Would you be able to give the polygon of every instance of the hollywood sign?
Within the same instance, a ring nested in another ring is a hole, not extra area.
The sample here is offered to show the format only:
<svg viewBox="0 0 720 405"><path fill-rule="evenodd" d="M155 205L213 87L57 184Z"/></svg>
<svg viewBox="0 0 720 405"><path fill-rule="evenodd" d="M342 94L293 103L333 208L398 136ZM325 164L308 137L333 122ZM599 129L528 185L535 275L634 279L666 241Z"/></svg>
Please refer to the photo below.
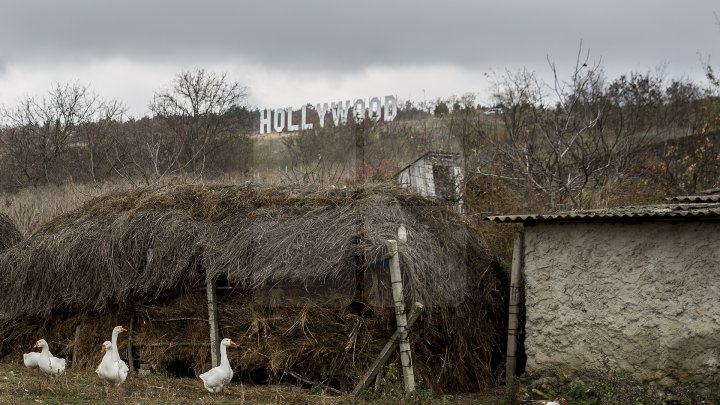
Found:
<svg viewBox="0 0 720 405"><path fill-rule="evenodd" d="M394 120L397 115L397 98L393 96L385 96L383 101L378 96L367 99L358 99L352 104L350 100L346 101L317 104L314 110L317 114L319 128L324 128L328 111L332 116L332 121L335 126L346 124L351 112L356 122L363 120L366 116L376 121L382 119L387 122ZM293 119L294 112L293 108L279 109L267 109L260 111L260 135L272 132L282 132L286 130L290 132L302 130L310 130L314 128L314 124L308 121L308 107L305 105L300 108L299 122Z"/></svg>

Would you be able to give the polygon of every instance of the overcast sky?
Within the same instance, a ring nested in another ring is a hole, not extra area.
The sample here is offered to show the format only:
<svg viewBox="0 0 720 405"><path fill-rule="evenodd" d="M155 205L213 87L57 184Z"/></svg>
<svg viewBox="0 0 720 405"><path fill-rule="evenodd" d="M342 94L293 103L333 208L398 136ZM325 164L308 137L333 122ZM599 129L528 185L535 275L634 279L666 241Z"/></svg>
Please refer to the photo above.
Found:
<svg viewBox="0 0 720 405"><path fill-rule="evenodd" d="M506 69L528 68L547 75L547 56L554 60L563 73L571 69L581 41L593 59L601 59L608 77L665 66L668 77L685 76L702 83L701 56L720 63L720 30L714 13L720 14L720 3L716 0L669 1L665 0L498 0L393 0L334 1L318 0L190 1L186 0L0 0L0 103L11 106L22 96L44 94L55 81L77 80L92 87L99 95L124 101L134 116L144 115L154 91L168 85L177 71L198 67L225 72L249 87L251 107L280 107L393 94L418 101L477 91L480 102L489 102L489 81Z"/></svg>

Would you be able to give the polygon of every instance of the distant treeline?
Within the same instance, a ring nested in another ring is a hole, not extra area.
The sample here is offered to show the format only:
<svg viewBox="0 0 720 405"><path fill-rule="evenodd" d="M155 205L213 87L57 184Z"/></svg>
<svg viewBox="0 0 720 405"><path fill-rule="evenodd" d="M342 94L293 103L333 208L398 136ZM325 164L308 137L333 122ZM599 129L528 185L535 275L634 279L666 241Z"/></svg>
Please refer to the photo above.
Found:
<svg viewBox="0 0 720 405"><path fill-rule="evenodd" d="M417 103L410 100L399 103L396 121L386 123L351 118L345 127L328 125L280 137L258 136L259 112L247 106L248 89L223 74L200 69L178 73L169 88L157 90L150 104L150 117L129 118L121 101L104 99L80 83L58 83L45 96L30 96L0 111L0 190L10 191L32 186L70 182L106 182L117 178L150 184L171 175L218 176L230 173L258 180L258 172L275 173L278 181L332 184L390 179L401 165L429 150L461 151L465 167L466 200L479 211L545 210L594 207L655 199L665 194L690 194L720 185L720 146L717 131L720 127L720 86L712 69L707 67L708 82L699 84L686 79L668 79L656 72L635 72L608 79L599 64L592 64L587 56L579 59L569 75L562 76L551 63L551 82L528 70L509 71L495 81L491 105L478 106L474 93Z"/></svg>

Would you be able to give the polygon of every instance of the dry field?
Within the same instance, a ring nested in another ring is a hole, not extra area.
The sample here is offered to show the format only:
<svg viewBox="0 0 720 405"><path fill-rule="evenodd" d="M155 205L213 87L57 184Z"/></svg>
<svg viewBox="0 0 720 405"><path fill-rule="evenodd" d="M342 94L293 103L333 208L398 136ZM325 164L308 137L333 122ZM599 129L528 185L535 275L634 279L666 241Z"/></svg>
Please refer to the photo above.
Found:
<svg viewBox="0 0 720 405"><path fill-rule="evenodd" d="M205 391L199 379L165 377L159 374L153 374L146 376L130 375L125 384L118 388L111 388L101 383L94 372L85 370L80 371L68 370L67 374L46 384L44 376L37 372L27 370L21 366L2 364L0 368L0 404L7 404L164 404L273 404L286 403L309 404L338 404L344 399L319 393L315 395L296 387L287 385L265 386L255 386L244 384L230 384L225 395L213 395Z"/></svg>
<svg viewBox="0 0 720 405"><path fill-rule="evenodd" d="M413 404L497 404L502 400L494 395L468 394L448 396L433 395L429 392L421 392L416 397L405 399L395 391L373 395L374 398L354 398L348 395L342 396L326 393L318 388L305 389L287 384L263 385L242 384L233 382L226 390L225 395L213 395L204 390L200 379L171 377L161 374L153 374L146 376L130 375L124 385L118 388L111 388L101 383L93 371L85 370L70 370L63 376L46 384L44 376L37 370L27 370L22 365L0 363L0 404L140 404L144 405L155 404L161 405L182 404L394 404L402 403Z"/></svg>
<svg viewBox="0 0 720 405"><path fill-rule="evenodd" d="M27 236L43 224L66 212L76 209L86 202L93 198L113 192L119 192L150 185L142 182L135 183L120 179L112 181L97 183L77 183L71 182L61 185L44 185L36 187L30 187L17 192L8 192L0 191L0 212L6 214L12 219L23 234ZM190 176L170 176L157 180L155 184L159 185L168 184L242 184L246 180L238 174L228 174L223 176L210 179L197 178Z"/></svg>

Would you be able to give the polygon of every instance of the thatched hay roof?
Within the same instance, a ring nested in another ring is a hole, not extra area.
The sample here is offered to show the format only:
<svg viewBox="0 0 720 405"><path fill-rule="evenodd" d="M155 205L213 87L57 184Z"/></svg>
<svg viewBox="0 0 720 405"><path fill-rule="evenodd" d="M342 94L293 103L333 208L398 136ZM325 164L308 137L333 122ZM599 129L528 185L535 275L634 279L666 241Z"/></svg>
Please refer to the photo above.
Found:
<svg viewBox="0 0 720 405"><path fill-rule="evenodd" d="M15 224L6 214L0 213L0 252L16 244L22 240L22 235L21 233Z"/></svg>
<svg viewBox="0 0 720 405"><path fill-rule="evenodd" d="M325 283L345 283L358 267L380 262L386 255L385 240L396 238L398 225L405 224L410 239L399 248L409 299L419 300L428 305L452 305L465 297L468 250L484 255L477 238L469 238L462 219L438 203L390 186L368 186L339 190L245 186L210 186L184 185L145 188L93 199L79 209L56 218L25 240L0 254L0 287L6 294L1 300L0 317L14 317L24 314L48 314L57 310L110 312L134 302L149 302L156 298L175 295L204 285L205 276L226 277L229 283L250 289L282 283L309 287Z"/></svg>
<svg viewBox="0 0 720 405"><path fill-rule="evenodd" d="M204 288L206 274L235 289L218 290L219 322L224 334L237 338L240 347L232 353L233 363L247 369L266 369L272 374L291 369L319 380L325 372L355 379L365 371L395 328L385 241L397 238L398 225L405 224L409 240L398 245L408 301L420 300L427 308L412 335L418 377L433 388L458 391L481 389L493 381L504 351L507 279L482 244L482 232L439 203L390 186L369 186L340 190L238 186L178 186L147 188L95 198L76 211L60 216L20 243L0 254L0 354L18 353L39 335L57 341L57 352L66 355L77 346L81 364L96 365L98 344L107 338L96 331L109 331L111 325L136 320L132 340L141 359L163 365L180 361L200 369L208 368L208 323ZM349 304L357 297L359 279L367 305L359 311Z"/></svg>

